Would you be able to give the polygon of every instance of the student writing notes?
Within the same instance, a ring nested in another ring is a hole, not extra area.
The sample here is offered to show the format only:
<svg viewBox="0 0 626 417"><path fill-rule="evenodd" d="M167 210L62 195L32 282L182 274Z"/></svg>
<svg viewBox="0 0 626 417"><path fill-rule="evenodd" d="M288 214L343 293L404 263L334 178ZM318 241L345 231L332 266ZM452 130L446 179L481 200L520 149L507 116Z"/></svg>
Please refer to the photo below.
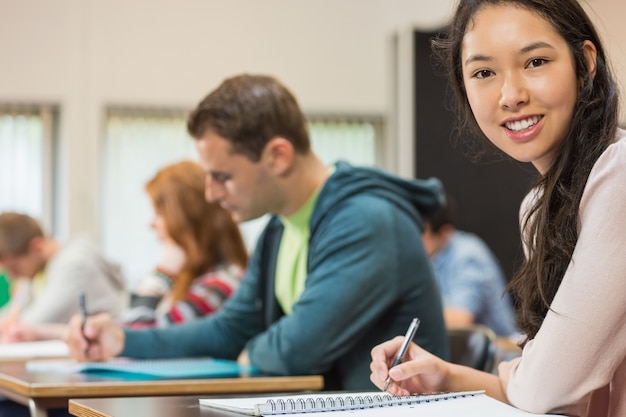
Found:
<svg viewBox="0 0 626 417"><path fill-rule="evenodd" d="M343 161L327 167L311 149L305 119L295 98L287 88L272 76L243 74L229 78L202 100L190 116L188 125L206 175L206 196L229 211L238 222L269 214L274 215L261 235L239 289L217 314L169 328L131 330L118 328L107 316L91 316L84 330L90 341L89 357L83 355L88 342L81 334L79 317L72 319L67 337L72 355L78 359L101 360L117 355L139 357L205 356L249 362L263 372L278 375L324 374L324 389L333 390L373 389L368 377L371 347L404 331L413 316L423 321L415 340L438 356L447 356L447 339L436 283L420 238L423 215L436 208L442 200L440 185L436 180L404 180L375 169L353 167Z"/></svg>
<svg viewBox="0 0 626 417"><path fill-rule="evenodd" d="M401 340L395 339L372 350L371 379L380 388L389 374L393 379L388 391L395 394L414 392L485 389L489 395L527 411L559 413L575 416L614 417L626 415L626 333L625 318L626 270L626 133L617 127L618 94L602 44L589 18L577 0L465 0L459 2L449 32L449 39L435 42L435 50L445 59L464 119L464 133L473 130L512 158L533 164L539 174L536 185L523 202L520 217L526 258L510 285L519 302L519 328L527 336L521 357L501 364L497 376L450 364L432 356L414 344L409 347L408 360L392 369L387 369Z"/></svg>

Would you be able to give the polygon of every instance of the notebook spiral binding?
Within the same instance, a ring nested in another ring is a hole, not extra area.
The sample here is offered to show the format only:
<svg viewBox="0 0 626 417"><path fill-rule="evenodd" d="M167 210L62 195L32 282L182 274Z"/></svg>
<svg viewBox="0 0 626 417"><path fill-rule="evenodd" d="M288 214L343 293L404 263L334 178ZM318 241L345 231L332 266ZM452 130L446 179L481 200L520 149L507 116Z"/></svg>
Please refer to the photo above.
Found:
<svg viewBox="0 0 626 417"><path fill-rule="evenodd" d="M272 415L306 413L325 411L344 411L360 409L388 407L402 405L411 405L451 399L475 395L485 391L473 391L471 392L455 393L419 394L404 396L393 396L389 394L339 397L311 398L285 399L269 400L264 404L258 405L261 415Z"/></svg>

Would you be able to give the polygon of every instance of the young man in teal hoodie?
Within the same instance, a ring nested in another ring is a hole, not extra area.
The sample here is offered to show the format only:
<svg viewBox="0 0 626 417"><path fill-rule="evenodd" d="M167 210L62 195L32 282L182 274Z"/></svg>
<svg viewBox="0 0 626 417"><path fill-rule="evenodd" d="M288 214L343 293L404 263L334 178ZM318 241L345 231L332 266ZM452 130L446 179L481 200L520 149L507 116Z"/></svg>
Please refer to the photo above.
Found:
<svg viewBox="0 0 626 417"><path fill-rule="evenodd" d="M368 390L373 388L369 380L370 349L378 343L404 333L413 316L422 320L415 341L444 359L448 353L447 339L437 285L421 240L422 218L441 204L442 194L438 180L407 181L375 169L353 167L342 161L330 167L324 165L311 149L305 119L294 97L285 86L271 76L241 75L226 80L200 103L189 118L188 127L207 175L206 196L229 210L237 221L246 221L270 212L273 216L260 238L240 288L218 314L188 324L161 329L129 330L118 327L106 316L90 316L82 334L79 317L72 318L66 337L76 359L102 360L118 355L142 358L204 356L234 359L254 365L263 372L278 375L324 374L326 390Z"/></svg>

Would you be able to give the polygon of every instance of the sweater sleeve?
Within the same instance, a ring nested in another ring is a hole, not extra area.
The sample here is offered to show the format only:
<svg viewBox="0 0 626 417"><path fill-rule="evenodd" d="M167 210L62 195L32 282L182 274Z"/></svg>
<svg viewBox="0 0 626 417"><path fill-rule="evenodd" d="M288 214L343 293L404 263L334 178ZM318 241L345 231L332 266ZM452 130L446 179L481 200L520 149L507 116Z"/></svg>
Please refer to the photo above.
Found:
<svg viewBox="0 0 626 417"><path fill-rule="evenodd" d="M616 378L620 365L624 370L624 353L626 349L626 304L623 299L626 292L626 258L624 251L626 244L626 142L622 140L607 150L597 162L590 175L580 206L580 234L570 263L548 313L536 337L525 346L521 359L512 367L507 392L510 402L521 409L542 413L548 412L586 415L593 392L606 387ZM620 386L613 384L611 390L624 390L624 380Z"/></svg>

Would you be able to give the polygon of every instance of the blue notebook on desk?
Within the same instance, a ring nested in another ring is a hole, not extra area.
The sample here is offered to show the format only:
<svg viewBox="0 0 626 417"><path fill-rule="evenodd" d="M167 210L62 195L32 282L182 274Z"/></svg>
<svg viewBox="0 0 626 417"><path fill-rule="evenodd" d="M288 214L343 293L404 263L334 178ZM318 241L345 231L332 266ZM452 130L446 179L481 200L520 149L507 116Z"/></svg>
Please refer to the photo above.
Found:
<svg viewBox="0 0 626 417"><path fill-rule="evenodd" d="M218 377L234 377L254 374L258 373L257 369L251 366L242 366L235 361L211 358L185 358L163 359L147 359L115 358L108 361L100 362L77 362L70 360L42 360L30 361L26 363L26 369L30 372L50 372L73 373L78 372L104 374L134 375L151 378L168 378L172 379L187 378Z"/></svg>

